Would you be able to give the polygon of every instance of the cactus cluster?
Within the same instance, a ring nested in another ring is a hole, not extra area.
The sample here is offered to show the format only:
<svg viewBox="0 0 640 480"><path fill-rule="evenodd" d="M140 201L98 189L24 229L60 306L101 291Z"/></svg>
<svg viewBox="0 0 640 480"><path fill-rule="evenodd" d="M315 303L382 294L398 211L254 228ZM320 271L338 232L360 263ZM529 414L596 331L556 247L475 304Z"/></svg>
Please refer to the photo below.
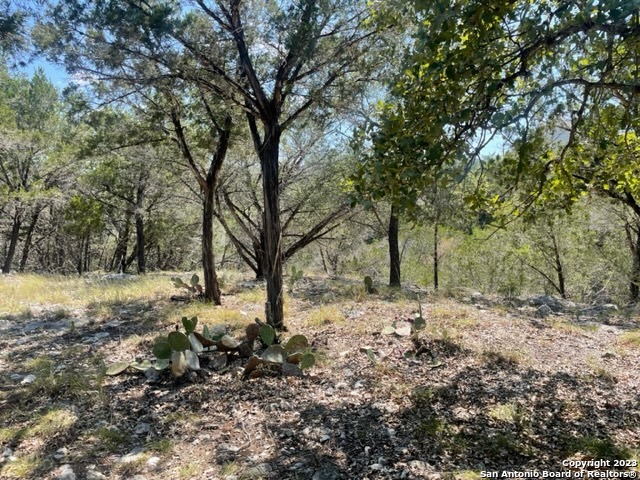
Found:
<svg viewBox="0 0 640 480"><path fill-rule="evenodd" d="M203 288L199 281L198 275L194 273L190 279L188 284L184 282L181 278L177 277L171 277L171 281L175 288L183 288L190 292L194 296L203 295Z"/></svg>
<svg viewBox="0 0 640 480"><path fill-rule="evenodd" d="M426 352L430 357L433 363L431 366L433 368L442 365L435 357L432 352L427 343L420 339L419 332L426 328L426 321L423 316L420 299L418 296L418 312L406 324L400 325L396 322L389 326L385 326L381 332L384 335L390 335L394 334L403 337L410 337L414 348L403 353L405 358L413 359ZM375 358L372 351L365 351L372 362L375 363Z"/></svg>
<svg viewBox="0 0 640 480"><path fill-rule="evenodd" d="M304 274L303 270L302 269L298 269L294 266L292 266L290 272L288 279L288 284L290 293L294 289L295 285L303 278Z"/></svg>
<svg viewBox="0 0 640 480"><path fill-rule="evenodd" d="M303 335L293 335L284 345L280 343L275 343L277 339L274 329L269 324L262 324L259 328L259 338L266 347L260 356L254 355L249 358L243 373L244 378L252 376L259 365L274 366L279 369L281 373L289 375L302 375L303 370L312 367L315 363L315 355L310 351L309 344L307 337Z"/></svg>
<svg viewBox="0 0 640 480"><path fill-rule="evenodd" d="M152 350L156 358L155 364L149 361L129 363L119 362L109 366L106 375L117 375L130 368L142 371L152 368L161 370L169 368L175 377L180 377L190 370L194 371L201 370L199 356L205 349L249 359L243 375L247 377L259 364L277 366L284 375L302 375L303 370L315 365L315 355L310 351L308 339L303 335L294 335L283 345L273 328L257 319L255 323L247 325L244 340L239 340L215 328L210 328L205 325L201 333L196 332L198 321L197 317L182 317L183 332L177 329L166 336L160 336L155 340ZM259 357L254 353L257 339L264 350Z"/></svg>

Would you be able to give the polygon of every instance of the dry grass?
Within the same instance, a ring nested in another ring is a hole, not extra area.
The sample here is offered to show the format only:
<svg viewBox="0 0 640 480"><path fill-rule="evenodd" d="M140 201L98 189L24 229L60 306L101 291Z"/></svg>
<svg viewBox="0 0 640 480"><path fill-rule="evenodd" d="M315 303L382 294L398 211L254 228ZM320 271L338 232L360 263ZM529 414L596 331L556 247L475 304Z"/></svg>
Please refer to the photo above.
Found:
<svg viewBox="0 0 640 480"><path fill-rule="evenodd" d="M15 460L11 461L4 465L0 471L1 477L9 479L10 478L20 479L27 478L33 478L32 475L42 464L42 458L35 455L25 455L27 456L20 457Z"/></svg>
<svg viewBox="0 0 640 480"><path fill-rule="evenodd" d="M152 300L161 297L167 297L176 290L169 282L169 275L160 275L152 274L129 280L120 280L106 281L90 277L26 275L0 276L0 312L7 314L26 316L35 306L42 305L53 306L54 317L69 316L69 309L87 307L91 305L106 304L122 304L133 301Z"/></svg>
<svg viewBox="0 0 640 480"><path fill-rule="evenodd" d="M620 344L626 347L635 348L640 348L640 329L637 329L626 332L620 336L619 341Z"/></svg>
<svg viewBox="0 0 640 480"><path fill-rule="evenodd" d="M589 332L595 332L598 330L599 326L595 324L579 324L571 322L563 321L554 321L551 325L554 329L574 335L583 334Z"/></svg>
<svg viewBox="0 0 640 480"><path fill-rule="evenodd" d="M324 306L310 311L305 320L305 325L309 327L317 327L330 324L336 324L341 325L345 323L345 318L341 311L336 306Z"/></svg>

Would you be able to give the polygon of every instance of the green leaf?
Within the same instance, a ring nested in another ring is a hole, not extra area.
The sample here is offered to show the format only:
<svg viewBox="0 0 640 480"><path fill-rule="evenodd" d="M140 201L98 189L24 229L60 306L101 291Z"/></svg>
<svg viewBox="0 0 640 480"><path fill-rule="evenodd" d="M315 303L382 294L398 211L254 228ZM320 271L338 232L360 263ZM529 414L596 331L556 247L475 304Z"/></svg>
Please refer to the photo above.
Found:
<svg viewBox="0 0 640 480"><path fill-rule="evenodd" d="M169 367L170 363L170 359L168 358L166 359L158 359L155 363L154 368L157 370L163 370Z"/></svg>
<svg viewBox="0 0 640 480"><path fill-rule="evenodd" d="M275 333L274 328L267 324L261 326L259 334L261 339L265 345L269 346L272 345L275 339Z"/></svg>
<svg viewBox="0 0 640 480"><path fill-rule="evenodd" d="M386 326L382 329L381 334L386 335L390 335L394 333L395 333L396 329L392 326Z"/></svg>
<svg viewBox="0 0 640 480"><path fill-rule="evenodd" d="M425 319L420 316L415 316L413 326L414 330L418 331L423 329L426 328L426 323Z"/></svg>
<svg viewBox="0 0 640 480"><path fill-rule="evenodd" d="M285 346L285 350L290 353L301 351L309 346L307 336L298 334L300 335L295 335L288 340Z"/></svg>
<svg viewBox="0 0 640 480"><path fill-rule="evenodd" d="M286 357L286 353L284 349L281 345L271 345L262 353L261 357L263 361L273 363L284 363Z"/></svg>
<svg viewBox="0 0 640 480"><path fill-rule="evenodd" d="M172 351L182 351L189 350L190 344L188 337L184 333L176 331L174 331L168 334L168 342L171 347Z"/></svg>
<svg viewBox="0 0 640 480"><path fill-rule="evenodd" d="M365 347L365 352L369 360L374 364L377 362L375 354L372 348L368 347L366 349Z"/></svg>
<svg viewBox="0 0 640 480"><path fill-rule="evenodd" d="M286 358L286 362L289 363L295 364L299 364L301 361L303 354L302 352L296 352L292 354L291 354Z"/></svg>
<svg viewBox="0 0 640 480"><path fill-rule="evenodd" d="M300 363L300 368L303 370L310 368L314 365L315 365L315 356L313 353L307 352L302 357Z"/></svg>
<svg viewBox="0 0 640 480"><path fill-rule="evenodd" d="M153 366L150 360L144 360L141 362L132 362L130 366L135 369L139 371L145 371Z"/></svg>
<svg viewBox="0 0 640 480"><path fill-rule="evenodd" d="M171 355L172 350L171 346L166 338L160 336L155 342L152 350L154 355L159 359L169 359Z"/></svg>
<svg viewBox="0 0 640 480"><path fill-rule="evenodd" d="M118 375L126 370L130 365L129 363L125 362L118 362L109 366L106 370L105 374L111 376L113 376Z"/></svg>
<svg viewBox="0 0 640 480"><path fill-rule="evenodd" d="M182 323L185 329L187 335L195 331L195 330L197 323L197 317L193 317L192 319L188 319L187 317L182 317Z"/></svg>

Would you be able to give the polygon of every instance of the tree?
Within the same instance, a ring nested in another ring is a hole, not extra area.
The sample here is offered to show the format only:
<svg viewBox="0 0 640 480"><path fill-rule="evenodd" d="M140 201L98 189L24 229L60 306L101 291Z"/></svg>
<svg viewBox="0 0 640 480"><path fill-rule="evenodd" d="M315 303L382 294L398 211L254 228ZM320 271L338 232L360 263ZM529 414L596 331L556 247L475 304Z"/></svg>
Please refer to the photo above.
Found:
<svg viewBox="0 0 640 480"><path fill-rule="evenodd" d="M283 223L282 234L283 242L282 251L283 261L287 261L303 249L334 231L349 214L347 197L340 191L339 184L340 172L345 163L345 155L341 153L341 144L334 138L326 138L325 131L317 126L306 125L304 130L294 130L283 138L283 150L279 176L280 206ZM257 279L264 280L266 259L265 242L264 209L260 193L261 173L260 166L250 158L240 158L229 165L217 197L216 215L241 259L254 271Z"/></svg>
<svg viewBox="0 0 640 480"><path fill-rule="evenodd" d="M2 273L10 273L21 236L23 224L29 218L21 265L24 269L31 246L32 235L41 212L55 191L59 177L62 172L55 160L56 152L60 147L56 136L59 132L59 119L57 115L59 108L57 92L54 87L46 78L43 72L39 69L31 79L10 76L6 71L0 71L1 83L3 87L0 93L0 116L2 120L0 130L0 192L3 202L2 208L10 219L7 248L2 267Z"/></svg>
<svg viewBox="0 0 640 480"><path fill-rule="evenodd" d="M349 92L346 87L361 77L362 61L368 58L364 48L368 39L374 38L375 30L368 28L369 7L360 0L319 2L315 0L273 1L262 4L234 0L209 2L200 0L182 10L175 4L117 0L96 2L76 1L53 3L50 21L40 32L41 42L61 54L66 46L66 58L71 68L100 75L105 79L126 77L148 83L161 78L179 78L224 99L244 113L261 166L263 188L267 288L266 317L269 324L283 329L282 230L279 201L279 159L282 134L314 108L324 108L340 103ZM151 73L139 71L139 60L152 61L159 68Z"/></svg>

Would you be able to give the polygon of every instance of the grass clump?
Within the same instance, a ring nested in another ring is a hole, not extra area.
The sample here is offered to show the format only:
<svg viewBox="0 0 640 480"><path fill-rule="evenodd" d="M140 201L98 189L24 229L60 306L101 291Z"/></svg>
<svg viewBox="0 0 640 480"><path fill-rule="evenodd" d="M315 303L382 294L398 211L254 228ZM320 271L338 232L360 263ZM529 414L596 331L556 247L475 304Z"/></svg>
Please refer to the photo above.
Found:
<svg viewBox="0 0 640 480"><path fill-rule="evenodd" d="M240 301L250 303L261 303L265 301L266 297L266 293L264 289L260 288L253 288L251 289L247 289L239 293L238 293L237 297Z"/></svg>
<svg viewBox="0 0 640 480"><path fill-rule="evenodd" d="M148 450L156 452L160 454L165 455L172 451L174 447L173 443L170 439L164 438L159 438L148 443L146 447Z"/></svg>
<svg viewBox="0 0 640 480"><path fill-rule="evenodd" d="M18 458L5 464L0 471L2 478L16 478L14 479L32 478L35 471L39 469L42 465L42 460L40 457L33 455L27 455Z"/></svg>
<svg viewBox="0 0 640 480"><path fill-rule="evenodd" d="M521 406L515 403L505 403L496 405L490 408L488 413L491 418L498 421L508 423L521 425L524 419L524 413Z"/></svg>
<svg viewBox="0 0 640 480"><path fill-rule="evenodd" d="M345 317L339 309L333 306L325 306L318 309L312 310L309 314L306 320L306 325L310 327L317 327L330 324L343 324L345 321Z"/></svg>
<svg viewBox="0 0 640 480"><path fill-rule="evenodd" d="M640 329L637 329L626 332L620 336L619 341L623 346L633 348L640 348Z"/></svg>
<svg viewBox="0 0 640 480"><path fill-rule="evenodd" d="M201 464L193 462L179 466L178 470L178 474L179 478L184 479L189 479L194 478L201 474L203 470L203 468Z"/></svg>
<svg viewBox="0 0 640 480"><path fill-rule="evenodd" d="M53 409L48 412L37 420L37 422L26 431L26 436L42 436L47 437L65 433L72 429L78 419L74 413L65 409Z"/></svg>
<svg viewBox="0 0 640 480"><path fill-rule="evenodd" d="M598 325L592 324L580 324L571 322L563 321L554 321L551 325L553 329L563 332L571 334L582 334L586 332L595 332L599 329Z"/></svg>
<svg viewBox="0 0 640 480"><path fill-rule="evenodd" d="M115 428L104 427L97 429L94 433L95 437L99 439L100 443L106 450L114 452L120 450L124 446L128 444L128 436Z"/></svg>
<svg viewBox="0 0 640 480"><path fill-rule="evenodd" d="M634 452L628 448L619 446L612 440L608 438L603 439L592 436L585 436L577 438L573 441L569 442L568 449L568 453L571 455L579 452L598 459L613 460L630 459L634 457Z"/></svg>

